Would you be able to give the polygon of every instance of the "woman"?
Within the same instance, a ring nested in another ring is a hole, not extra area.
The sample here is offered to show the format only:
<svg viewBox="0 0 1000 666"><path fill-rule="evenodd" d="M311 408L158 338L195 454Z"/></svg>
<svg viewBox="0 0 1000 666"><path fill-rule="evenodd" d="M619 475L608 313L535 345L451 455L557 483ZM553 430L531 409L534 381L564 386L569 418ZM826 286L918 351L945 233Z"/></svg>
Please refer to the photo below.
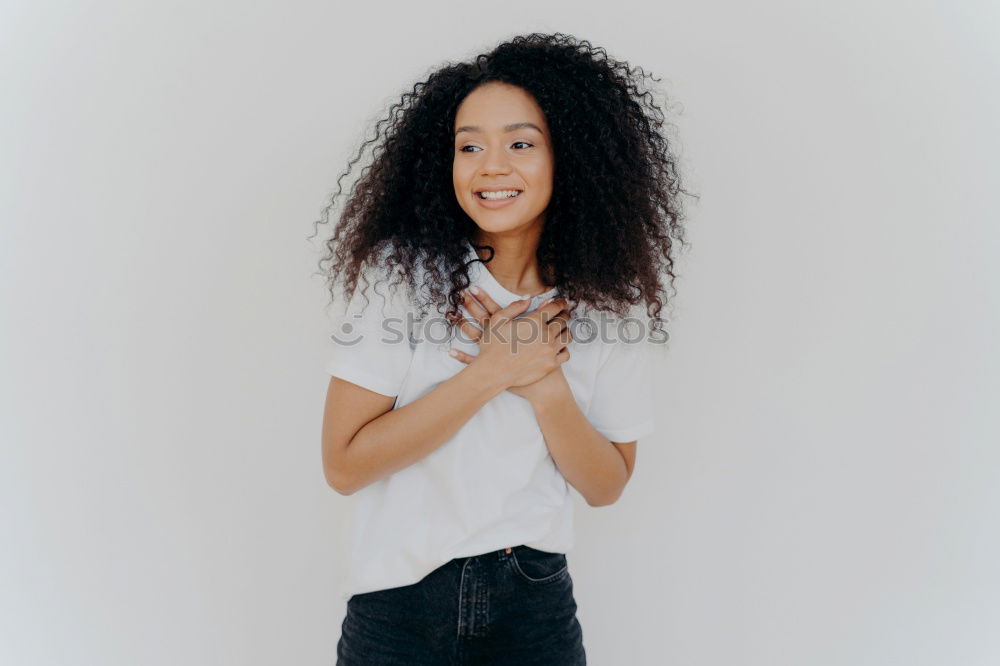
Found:
<svg viewBox="0 0 1000 666"><path fill-rule="evenodd" d="M575 664L586 662L566 554L573 547L571 485L594 507L616 502L633 470L638 439L654 432L649 344L633 331L625 341L620 323L643 303L654 333L662 331L663 274L673 281L674 240L684 243L674 158L662 133L663 114L639 84L644 76L585 41L558 34L518 36L471 62L447 65L405 94L362 147L375 143L371 167L363 171L327 244L331 292L342 277L348 305L332 359L323 425L323 469L329 485L352 500L351 522L345 529L348 571L343 583L347 609L337 650L339 664ZM427 316L431 306L447 302L445 318ZM613 319L584 319L581 308Z"/></svg>

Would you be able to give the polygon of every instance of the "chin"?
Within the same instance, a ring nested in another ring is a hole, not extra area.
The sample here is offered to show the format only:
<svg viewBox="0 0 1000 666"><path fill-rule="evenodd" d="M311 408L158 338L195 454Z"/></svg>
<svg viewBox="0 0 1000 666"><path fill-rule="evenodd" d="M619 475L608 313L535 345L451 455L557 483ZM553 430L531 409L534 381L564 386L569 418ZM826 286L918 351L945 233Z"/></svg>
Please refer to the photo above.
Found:
<svg viewBox="0 0 1000 666"><path fill-rule="evenodd" d="M516 229L522 225L523 223L519 221L511 222L498 221L494 220L491 221L473 218L473 220L479 229L485 232L494 233L501 233L510 231Z"/></svg>
<svg viewBox="0 0 1000 666"><path fill-rule="evenodd" d="M475 222L478 227L484 231L496 233L511 231L531 224L532 221L537 219L541 212L530 214L526 216L521 212L515 217L506 211L497 211L493 214L488 213L484 214L481 210L475 210L475 214L471 214L469 210L465 210L466 214Z"/></svg>

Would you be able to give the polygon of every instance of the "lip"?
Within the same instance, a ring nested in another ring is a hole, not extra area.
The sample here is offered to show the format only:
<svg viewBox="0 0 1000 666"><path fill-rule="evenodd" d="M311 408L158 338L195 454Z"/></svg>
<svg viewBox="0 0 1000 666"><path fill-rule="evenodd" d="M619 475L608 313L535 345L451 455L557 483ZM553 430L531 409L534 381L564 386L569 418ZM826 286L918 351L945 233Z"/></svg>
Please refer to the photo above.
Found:
<svg viewBox="0 0 1000 666"><path fill-rule="evenodd" d="M490 186L478 187L473 190L474 193L478 193L484 191L489 192L493 192L507 190L516 190L523 191L523 188L511 185L512 186L502 185L496 185Z"/></svg>
<svg viewBox="0 0 1000 666"><path fill-rule="evenodd" d="M479 188L474 191L473 196L480 206L490 209L495 209L505 207L514 203L518 200L523 192L522 188L510 187L492 187L490 188ZM507 198L496 200L487 200L480 197L478 193L483 191L490 192L504 191L504 190L517 190L521 193L514 197Z"/></svg>

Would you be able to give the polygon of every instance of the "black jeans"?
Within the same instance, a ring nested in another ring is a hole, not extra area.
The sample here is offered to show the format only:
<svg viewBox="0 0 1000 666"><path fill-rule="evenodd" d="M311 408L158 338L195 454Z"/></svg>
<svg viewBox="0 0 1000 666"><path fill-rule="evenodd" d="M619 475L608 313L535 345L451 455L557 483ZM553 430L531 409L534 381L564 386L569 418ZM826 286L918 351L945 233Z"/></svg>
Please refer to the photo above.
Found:
<svg viewBox="0 0 1000 666"><path fill-rule="evenodd" d="M464 666L478 664L494 666L513 665L579 666L587 664L566 556L520 545L474 556L452 559L414 584L350 596L337 649L337 666Z"/></svg>

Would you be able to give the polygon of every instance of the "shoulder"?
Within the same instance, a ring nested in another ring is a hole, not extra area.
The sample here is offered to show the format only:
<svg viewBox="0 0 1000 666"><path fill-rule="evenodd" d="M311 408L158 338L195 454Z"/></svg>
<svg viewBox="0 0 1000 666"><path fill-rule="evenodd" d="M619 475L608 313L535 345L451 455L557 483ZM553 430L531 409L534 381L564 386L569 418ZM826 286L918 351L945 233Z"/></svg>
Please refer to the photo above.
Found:
<svg viewBox="0 0 1000 666"><path fill-rule="evenodd" d="M370 319L380 315L383 317L397 315L411 311L411 290L404 276L400 275L387 260L391 250L383 249L371 257L361 266L352 290L348 292L346 281L340 284L342 298L336 301L335 311L337 316L355 319Z"/></svg>
<svg viewBox="0 0 1000 666"><path fill-rule="evenodd" d="M630 358L647 354L655 337L643 304L632 306L622 315L581 305L572 322L574 339L577 343L597 345L599 364L604 365L610 358L626 356Z"/></svg>

